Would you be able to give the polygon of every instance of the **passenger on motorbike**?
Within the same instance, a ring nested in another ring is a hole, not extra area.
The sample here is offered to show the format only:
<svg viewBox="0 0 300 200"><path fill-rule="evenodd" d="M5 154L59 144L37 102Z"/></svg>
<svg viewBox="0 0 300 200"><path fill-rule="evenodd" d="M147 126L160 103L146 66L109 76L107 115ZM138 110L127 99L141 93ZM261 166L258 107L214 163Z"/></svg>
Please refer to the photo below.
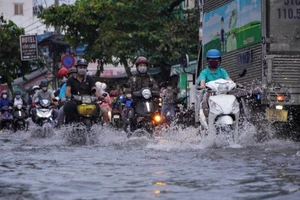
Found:
<svg viewBox="0 0 300 200"><path fill-rule="evenodd" d="M198 84L200 84L200 89L204 90L206 88L205 84L210 81L213 81L218 79L222 79L231 80L227 72L224 68L220 67L221 59L221 52L216 49L212 49L207 52L206 56L206 60L208 64L208 66L206 69L202 70L198 78ZM204 113L207 118L208 114L208 103L209 93L205 92L202 99L203 103L202 104Z"/></svg>
<svg viewBox="0 0 300 200"><path fill-rule="evenodd" d="M105 101L104 98L99 92L96 88L94 79L90 76L86 75L88 64L87 60L80 58L77 62L75 66L77 70L77 74L73 77L69 78L66 85L66 97L71 101L67 101L64 106L64 111L66 115L66 123L71 123L75 121L76 114L75 113L76 107L78 102L77 101L72 99L72 95L82 95L84 94L91 95L95 94L99 99ZM100 116L100 107L96 102L95 105L97 109L97 116Z"/></svg>
<svg viewBox="0 0 300 200"><path fill-rule="evenodd" d="M170 117L169 115L168 120L173 121L175 118L175 100L177 95L177 91L173 88L171 83L166 83L166 88L163 89L161 93L162 102L161 113L161 114L165 121L166 119L167 121L167 114L169 111Z"/></svg>
<svg viewBox="0 0 300 200"><path fill-rule="evenodd" d="M58 102L54 102L55 97L53 92L48 90L48 82L47 80L43 80L42 82L41 80L40 88L41 86L42 90L40 90L36 93L34 95L32 99L32 111L31 109L32 115L32 120L35 124L36 122L36 115L37 111L36 104L36 98L40 99L38 100L46 99L53 103L56 107L57 103ZM57 109L53 109L53 120L57 120L56 119L58 115L58 111Z"/></svg>
<svg viewBox="0 0 300 200"><path fill-rule="evenodd" d="M104 97L105 101L102 101L101 104L101 111L103 119L104 124L106 122L110 122L111 119L110 118L109 114L108 114L111 110L111 99L110 95L106 92L107 87L106 83L102 83L101 85L101 89L103 89L99 91L101 95L102 94L105 98Z"/></svg>
<svg viewBox="0 0 300 200"><path fill-rule="evenodd" d="M64 105L67 100L66 93L66 83L68 79L75 76L77 72L77 69L72 67L68 70L65 68L63 68L58 71L58 77L62 78L63 85L62 83L59 95L60 103L60 107L58 112L57 123L58 121L58 126L60 126L64 124Z"/></svg>

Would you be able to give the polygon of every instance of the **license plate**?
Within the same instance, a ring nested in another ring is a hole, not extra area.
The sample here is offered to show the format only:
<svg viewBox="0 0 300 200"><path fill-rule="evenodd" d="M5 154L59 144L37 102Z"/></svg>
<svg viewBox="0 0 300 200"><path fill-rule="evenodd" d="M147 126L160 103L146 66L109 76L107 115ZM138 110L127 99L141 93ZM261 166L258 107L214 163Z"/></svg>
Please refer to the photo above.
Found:
<svg viewBox="0 0 300 200"><path fill-rule="evenodd" d="M279 121L286 122L287 120L288 115L288 111L286 110L271 109L267 109L266 112L266 118L269 120L275 121Z"/></svg>
<svg viewBox="0 0 300 200"><path fill-rule="evenodd" d="M118 115L114 115L113 118L115 118L119 119L121 117Z"/></svg>

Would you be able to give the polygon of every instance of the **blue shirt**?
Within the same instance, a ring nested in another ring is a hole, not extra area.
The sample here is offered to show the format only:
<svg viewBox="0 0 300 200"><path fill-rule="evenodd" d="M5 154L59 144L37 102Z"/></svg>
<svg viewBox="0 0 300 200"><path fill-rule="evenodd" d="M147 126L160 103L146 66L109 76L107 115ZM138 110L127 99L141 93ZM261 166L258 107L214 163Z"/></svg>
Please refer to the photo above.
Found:
<svg viewBox="0 0 300 200"><path fill-rule="evenodd" d="M215 72L212 72L209 68L208 66L206 69L202 70L199 76L197 81L199 85L201 81L204 80L205 82L206 83L210 81L213 81L219 79L225 79L229 78L229 76L227 72L224 68L218 67Z"/></svg>
<svg viewBox="0 0 300 200"><path fill-rule="evenodd" d="M131 107L131 104L133 101L132 97L131 99L129 99L125 97L123 98L122 98L120 102L124 104L125 104L126 107Z"/></svg>
<svg viewBox="0 0 300 200"><path fill-rule="evenodd" d="M66 98L66 83L65 83L61 86L60 90L59 97L59 99Z"/></svg>

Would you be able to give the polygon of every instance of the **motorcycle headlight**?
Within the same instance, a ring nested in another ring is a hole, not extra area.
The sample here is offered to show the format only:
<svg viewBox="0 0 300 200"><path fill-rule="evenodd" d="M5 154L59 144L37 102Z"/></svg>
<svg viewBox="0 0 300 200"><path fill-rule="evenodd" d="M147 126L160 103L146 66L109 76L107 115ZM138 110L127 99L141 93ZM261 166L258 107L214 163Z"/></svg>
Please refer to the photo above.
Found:
<svg viewBox="0 0 300 200"><path fill-rule="evenodd" d="M83 96L82 99L82 103L87 104L93 103L92 102L92 100L90 96Z"/></svg>
<svg viewBox="0 0 300 200"><path fill-rule="evenodd" d="M149 89L145 89L142 91L142 95L145 99L149 99L151 96L151 91Z"/></svg>
<svg viewBox="0 0 300 200"><path fill-rule="evenodd" d="M16 107L18 108L16 109L20 109L18 110L22 109L22 105L20 104L19 103Z"/></svg>
<svg viewBox="0 0 300 200"><path fill-rule="evenodd" d="M50 106L50 102L51 103L48 99L42 99L41 101L40 99L40 104L42 107L46 107Z"/></svg>
<svg viewBox="0 0 300 200"><path fill-rule="evenodd" d="M221 107L215 102L211 100L209 100L210 112L215 113L222 113L223 111Z"/></svg>
<svg viewBox="0 0 300 200"><path fill-rule="evenodd" d="M52 114L51 112L48 112L45 117L46 118L50 118Z"/></svg>
<svg viewBox="0 0 300 200"><path fill-rule="evenodd" d="M220 84L218 87L218 91L222 94L226 94L228 92L229 88L229 84L227 83L225 84Z"/></svg>

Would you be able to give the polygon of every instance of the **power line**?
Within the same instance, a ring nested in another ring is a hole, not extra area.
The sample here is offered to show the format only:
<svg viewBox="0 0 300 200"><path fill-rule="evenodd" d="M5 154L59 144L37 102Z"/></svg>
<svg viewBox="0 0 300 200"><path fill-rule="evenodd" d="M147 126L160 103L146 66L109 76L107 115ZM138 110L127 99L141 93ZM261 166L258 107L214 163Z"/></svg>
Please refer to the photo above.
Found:
<svg viewBox="0 0 300 200"><path fill-rule="evenodd" d="M44 24L40 25L31 29L25 32L27 33L31 31L40 27L44 26Z"/></svg>
<svg viewBox="0 0 300 200"><path fill-rule="evenodd" d="M37 23L38 22L40 22L40 20L38 20L29 25L24 28L25 29Z"/></svg>

